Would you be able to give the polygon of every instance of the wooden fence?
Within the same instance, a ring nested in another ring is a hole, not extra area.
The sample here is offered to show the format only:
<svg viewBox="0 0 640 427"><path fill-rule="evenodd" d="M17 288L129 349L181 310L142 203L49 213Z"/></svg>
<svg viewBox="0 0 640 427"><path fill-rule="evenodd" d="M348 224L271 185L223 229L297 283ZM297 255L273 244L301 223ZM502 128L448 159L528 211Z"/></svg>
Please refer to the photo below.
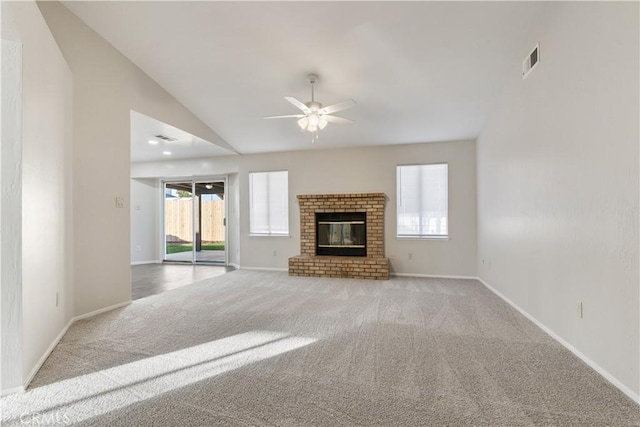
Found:
<svg viewBox="0 0 640 427"><path fill-rule="evenodd" d="M192 209L193 207L191 198L165 199L165 231L168 242L178 242L180 241L191 242L193 237L192 218ZM225 228L223 224L224 212L224 201L218 200L216 201L206 200L201 202L201 238L203 242L225 242Z"/></svg>

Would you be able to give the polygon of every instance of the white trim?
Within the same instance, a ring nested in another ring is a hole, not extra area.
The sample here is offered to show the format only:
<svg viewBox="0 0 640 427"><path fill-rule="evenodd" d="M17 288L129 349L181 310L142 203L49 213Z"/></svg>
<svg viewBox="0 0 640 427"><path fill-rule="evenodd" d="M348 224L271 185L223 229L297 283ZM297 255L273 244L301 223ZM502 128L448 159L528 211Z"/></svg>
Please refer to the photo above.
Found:
<svg viewBox="0 0 640 427"><path fill-rule="evenodd" d="M413 277L430 278L453 279L476 280L477 280L477 277L471 276L466 276L444 275L438 275L410 273L397 273L393 272L389 275L400 277Z"/></svg>
<svg viewBox="0 0 640 427"><path fill-rule="evenodd" d="M132 301L125 301L127 302L120 303L77 316L72 318L53 341L38 361L29 374L26 379L23 386L7 390L2 390L2 395L26 390L36 374L41 368L44 363L66 333L72 324L79 320L85 319L131 304Z"/></svg>
<svg viewBox="0 0 640 427"><path fill-rule="evenodd" d="M148 260L146 261L141 261L131 262L131 266L143 265L152 264L159 264L163 261L159 260Z"/></svg>
<svg viewBox="0 0 640 427"><path fill-rule="evenodd" d="M117 304L106 307L90 312L81 315L75 316L72 320L73 322L84 319L88 318L110 311L126 306L132 303L130 299L129 301L122 302Z"/></svg>
<svg viewBox="0 0 640 427"><path fill-rule="evenodd" d="M233 267L238 270L240 269L240 265L235 263L229 263L228 265L232 267Z"/></svg>
<svg viewBox="0 0 640 427"><path fill-rule="evenodd" d="M635 402L640 404L640 395L636 393L607 371L558 335L530 314L520 307L499 291L491 286L481 278L477 276L477 280L481 282L484 286L519 312L563 346L584 362L612 384Z"/></svg>
<svg viewBox="0 0 640 427"><path fill-rule="evenodd" d="M447 241L452 239L449 235L436 236L436 235L401 235L396 235L396 240L402 241L403 240L434 240Z"/></svg>
<svg viewBox="0 0 640 427"><path fill-rule="evenodd" d="M19 386L15 387L3 390L0 391L0 397L2 397L13 394L17 393L21 393L25 391L25 388L22 386Z"/></svg>
<svg viewBox="0 0 640 427"><path fill-rule="evenodd" d="M265 271L273 271L288 272L288 268L279 268L259 267L247 267L241 266L243 267L238 266L238 269L246 270Z"/></svg>
<svg viewBox="0 0 640 427"><path fill-rule="evenodd" d="M46 360L57 345L66 333L69 328L75 320L75 318L72 318L53 341L38 361L34 366L26 378L22 387L23 391L27 389L30 383L36 374L40 369Z"/></svg>

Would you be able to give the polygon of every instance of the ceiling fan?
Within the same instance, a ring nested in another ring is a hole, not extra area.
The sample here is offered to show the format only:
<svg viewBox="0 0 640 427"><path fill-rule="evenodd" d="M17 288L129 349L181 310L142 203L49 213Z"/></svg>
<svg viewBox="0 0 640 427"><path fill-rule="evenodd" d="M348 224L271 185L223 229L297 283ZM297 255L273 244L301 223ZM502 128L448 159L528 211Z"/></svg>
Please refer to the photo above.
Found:
<svg viewBox="0 0 640 427"><path fill-rule="evenodd" d="M320 103L315 101L314 94L314 86L319 80L318 76L314 74L307 75L311 88L311 101L304 103L294 97L285 97L286 100L301 110L303 114L271 116L263 117L266 119L297 118L298 125L302 131L307 131L312 133L312 143L318 139L318 132L326 127L328 123L341 124L350 124L355 122L352 120L331 115L333 113L341 111L355 106L356 102L352 100L345 101L325 107Z"/></svg>

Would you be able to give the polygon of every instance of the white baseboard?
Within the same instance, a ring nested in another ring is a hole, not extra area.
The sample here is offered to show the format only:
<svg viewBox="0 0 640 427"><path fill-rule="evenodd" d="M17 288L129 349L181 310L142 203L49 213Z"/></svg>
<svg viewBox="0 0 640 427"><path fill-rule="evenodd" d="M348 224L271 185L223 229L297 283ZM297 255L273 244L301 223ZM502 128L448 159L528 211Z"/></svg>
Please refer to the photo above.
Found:
<svg viewBox="0 0 640 427"><path fill-rule="evenodd" d="M454 279L477 280L477 277L473 276L460 276L438 275L423 274L403 273L390 273L391 276L406 277L416 277L431 278ZM236 264L229 264L239 269L245 270L264 271L271 271L288 272L288 268L279 268L257 267L250 267L240 266Z"/></svg>
<svg viewBox="0 0 640 427"><path fill-rule="evenodd" d="M476 280L477 280L477 277L471 276L465 276L443 275L422 274L406 273L399 273L393 272L389 275L400 277L413 277L430 278L453 279Z"/></svg>
<svg viewBox="0 0 640 427"><path fill-rule="evenodd" d="M391 276L406 277L416 277L431 278L454 279L477 280L477 277L473 276L459 276L437 275L423 274L401 273L390 273ZM266 271L273 271L288 272L288 268L279 268L257 267L242 267L234 265L236 268L245 270Z"/></svg>
<svg viewBox="0 0 640 427"><path fill-rule="evenodd" d="M72 322L88 318L110 311L114 310L118 308L126 306L133 302L131 300L120 303L93 311L81 315L75 316L72 320Z"/></svg>
<svg viewBox="0 0 640 427"><path fill-rule="evenodd" d="M163 261L159 260L148 260L146 261L141 261L131 262L131 266L141 265L152 264L159 264Z"/></svg>
<svg viewBox="0 0 640 427"><path fill-rule="evenodd" d="M17 386L19 387L8 388L10 389L5 389L0 391L0 397L6 396L12 394L24 392L24 390L25 390L23 386Z"/></svg>
<svg viewBox="0 0 640 427"><path fill-rule="evenodd" d="M249 267L241 266L243 267L238 266L238 269L247 270L266 271L271 271L288 272L288 268L278 268L258 267Z"/></svg>
<svg viewBox="0 0 640 427"><path fill-rule="evenodd" d="M240 265L235 263L228 263L228 266L233 267L237 269L240 269Z"/></svg>
<svg viewBox="0 0 640 427"><path fill-rule="evenodd" d="M45 351L41 357L32 369L25 380L22 389L26 390L28 386L36 374L40 369L46 360L68 330L69 328L75 320L75 318L69 319L69 321L50 345Z"/></svg>
<svg viewBox="0 0 640 427"><path fill-rule="evenodd" d="M71 325L76 321L88 318L131 304L131 300L126 302L120 303L84 314L73 317L62 330L47 349L30 372L25 381L23 387L19 387L2 392L2 395L9 394L26 390L33 379L51 353L55 348L66 333Z"/></svg>
<svg viewBox="0 0 640 427"><path fill-rule="evenodd" d="M511 306L532 322L537 326L579 358L603 377L635 402L640 404L640 395L636 393L617 379L611 374L558 335L530 314L516 304L502 293L491 286L481 278L477 276L477 280L481 282L484 286Z"/></svg>

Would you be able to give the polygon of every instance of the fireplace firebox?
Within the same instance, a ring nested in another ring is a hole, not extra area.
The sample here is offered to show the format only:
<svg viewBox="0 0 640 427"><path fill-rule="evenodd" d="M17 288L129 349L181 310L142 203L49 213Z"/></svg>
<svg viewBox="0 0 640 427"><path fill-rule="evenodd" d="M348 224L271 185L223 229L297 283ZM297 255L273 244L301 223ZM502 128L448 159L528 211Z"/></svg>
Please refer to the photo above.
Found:
<svg viewBox="0 0 640 427"><path fill-rule="evenodd" d="M316 255L345 256L358 256L367 257L366 242L366 212L341 212L339 213L316 213Z"/></svg>

